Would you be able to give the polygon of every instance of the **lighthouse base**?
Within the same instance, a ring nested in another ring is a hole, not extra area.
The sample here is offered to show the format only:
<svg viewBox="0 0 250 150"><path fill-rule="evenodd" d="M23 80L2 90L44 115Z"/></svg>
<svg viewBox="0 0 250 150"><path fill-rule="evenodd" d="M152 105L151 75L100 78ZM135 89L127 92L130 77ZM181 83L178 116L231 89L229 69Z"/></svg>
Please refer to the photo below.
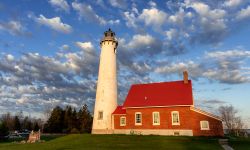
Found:
<svg viewBox="0 0 250 150"><path fill-rule="evenodd" d="M91 135L92 134L112 134L115 132L111 129L92 129Z"/></svg>

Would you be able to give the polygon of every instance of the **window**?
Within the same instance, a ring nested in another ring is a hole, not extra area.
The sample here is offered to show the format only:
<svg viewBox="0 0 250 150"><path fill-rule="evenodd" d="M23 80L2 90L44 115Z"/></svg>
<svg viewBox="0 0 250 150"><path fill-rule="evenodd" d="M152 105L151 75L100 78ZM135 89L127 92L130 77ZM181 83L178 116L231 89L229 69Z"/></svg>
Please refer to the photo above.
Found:
<svg viewBox="0 0 250 150"><path fill-rule="evenodd" d="M179 112L177 111L173 111L171 112L172 116L172 125L180 125Z"/></svg>
<svg viewBox="0 0 250 150"><path fill-rule="evenodd" d="M135 115L135 125L142 125L142 116L141 112L136 112Z"/></svg>
<svg viewBox="0 0 250 150"><path fill-rule="evenodd" d="M152 116L153 114L153 125L160 125L160 116L159 112L153 112Z"/></svg>
<svg viewBox="0 0 250 150"><path fill-rule="evenodd" d="M201 130L209 130L209 122L207 121L200 121Z"/></svg>
<svg viewBox="0 0 250 150"><path fill-rule="evenodd" d="M126 126L126 117L120 117L120 126Z"/></svg>
<svg viewBox="0 0 250 150"><path fill-rule="evenodd" d="M103 118L103 111L99 111L98 114L98 120L102 120Z"/></svg>

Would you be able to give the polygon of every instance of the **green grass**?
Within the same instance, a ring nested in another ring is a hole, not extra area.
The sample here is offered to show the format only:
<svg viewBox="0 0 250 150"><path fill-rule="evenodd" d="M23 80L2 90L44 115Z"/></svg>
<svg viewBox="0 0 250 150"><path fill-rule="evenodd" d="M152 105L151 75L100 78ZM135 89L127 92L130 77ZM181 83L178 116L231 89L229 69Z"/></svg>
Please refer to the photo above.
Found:
<svg viewBox="0 0 250 150"><path fill-rule="evenodd" d="M236 150L250 150L250 137L248 138L230 138L229 141L229 145L235 149Z"/></svg>
<svg viewBox="0 0 250 150"><path fill-rule="evenodd" d="M218 143L218 138L196 137L179 137L159 136L155 136L125 135L102 135L80 134L73 135L69 135L57 138L47 141L43 143L25 144L9 143L0 143L0 150L61 150L84 149L111 149L118 150L127 149L125 150L132 149L156 149L154 150L163 149L180 149L189 150L187 149L193 150L197 149L202 150L220 150L222 149Z"/></svg>

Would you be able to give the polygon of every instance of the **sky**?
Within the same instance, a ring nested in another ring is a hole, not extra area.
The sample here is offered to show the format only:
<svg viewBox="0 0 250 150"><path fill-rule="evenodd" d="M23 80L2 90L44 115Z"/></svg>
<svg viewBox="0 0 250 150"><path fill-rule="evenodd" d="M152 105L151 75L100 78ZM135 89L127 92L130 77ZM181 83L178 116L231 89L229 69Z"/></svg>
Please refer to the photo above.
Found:
<svg viewBox="0 0 250 150"><path fill-rule="evenodd" d="M92 113L94 103L99 61L100 49L99 42L103 36L103 32L111 28L116 34L118 41L117 57L118 87L118 102L121 106L124 101L128 91L132 84L183 80L182 72L187 69L193 84L193 93L196 107L215 113L218 107L224 105L231 105L238 109L238 113L250 128L250 42L249 38L250 32L250 0L165 0L143 1L127 0L14 0L0 0L0 114L9 112L16 113L21 111L25 114L41 118L45 112L58 105L62 107L69 105L78 108L87 103Z"/></svg>

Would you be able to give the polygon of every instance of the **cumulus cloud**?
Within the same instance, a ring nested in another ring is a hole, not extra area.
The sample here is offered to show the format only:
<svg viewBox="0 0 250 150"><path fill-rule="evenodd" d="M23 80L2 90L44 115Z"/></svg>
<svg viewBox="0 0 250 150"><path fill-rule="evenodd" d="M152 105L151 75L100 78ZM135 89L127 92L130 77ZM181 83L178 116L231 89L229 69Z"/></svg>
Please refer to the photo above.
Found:
<svg viewBox="0 0 250 150"><path fill-rule="evenodd" d="M58 10L62 10L66 12L69 12L70 8L70 7L66 0L49 0L49 3Z"/></svg>
<svg viewBox="0 0 250 150"><path fill-rule="evenodd" d="M81 19L82 17L85 21L97 23L97 24L101 25L112 24L110 25L118 24L121 22L117 19L118 20L108 20L108 21L106 20L102 17L96 14L96 13L91 6L91 5L83 3L73 2L72 5L73 9L77 11Z"/></svg>
<svg viewBox="0 0 250 150"><path fill-rule="evenodd" d="M24 34L25 27L21 24L21 22L14 20L12 20L8 22L0 22L0 30L3 30L8 32L13 35L20 35Z"/></svg>
<svg viewBox="0 0 250 150"><path fill-rule="evenodd" d="M237 84L250 82L250 79L246 74L247 69L244 67L242 67L242 61L247 58L249 58L249 51L233 50L234 51L229 50L227 51L218 51L207 53L205 55L201 61L195 62L193 61L175 62L167 65L163 63L164 65L160 67L158 66L155 70L156 73L164 74L179 74L184 70L188 70L191 77L195 79L200 78L206 78L213 81L217 81L221 83L233 84Z"/></svg>
<svg viewBox="0 0 250 150"><path fill-rule="evenodd" d="M109 0L109 2L111 5L111 6L120 8L125 9L127 6L127 0Z"/></svg>
<svg viewBox="0 0 250 150"><path fill-rule="evenodd" d="M149 9L143 9L142 14L140 14L139 19L140 19L146 24L144 25L150 26L152 25L156 27L161 27L165 22L167 18L167 13L166 13L163 11L159 10L156 8L151 8Z"/></svg>
<svg viewBox="0 0 250 150"><path fill-rule="evenodd" d="M91 42L76 42L76 45L84 51L89 52L90 53L94 51L94 47Z"/></svg>
<svg viewBox="0 0 250 150"><path fill-rule="evenodd" d="M226 0L223 5L226 7L228 7L233 8L238 6L244 2L241 0Z"/></svg>
<svg viewBox="0 0 250 150"><path fill-rule="evenodd" d="M238 13L236 17L236 19L242 20L243 19L250 18L250 5L248 6L246 7L248 8L241 9Z"/></svg>
<svg viewBox="0 0 250 150"><path fill-rule="evenodd" d="M67 24L62 22L60 17L48 18L44 17L46 16L40 15L39 17L35 17L31 15L29 17L34 19L35 21L41 25L47 26L48 27L54 30L62 33L67 33L65 34L71 33L73 29L72 28L71 26Z"/></svg>

